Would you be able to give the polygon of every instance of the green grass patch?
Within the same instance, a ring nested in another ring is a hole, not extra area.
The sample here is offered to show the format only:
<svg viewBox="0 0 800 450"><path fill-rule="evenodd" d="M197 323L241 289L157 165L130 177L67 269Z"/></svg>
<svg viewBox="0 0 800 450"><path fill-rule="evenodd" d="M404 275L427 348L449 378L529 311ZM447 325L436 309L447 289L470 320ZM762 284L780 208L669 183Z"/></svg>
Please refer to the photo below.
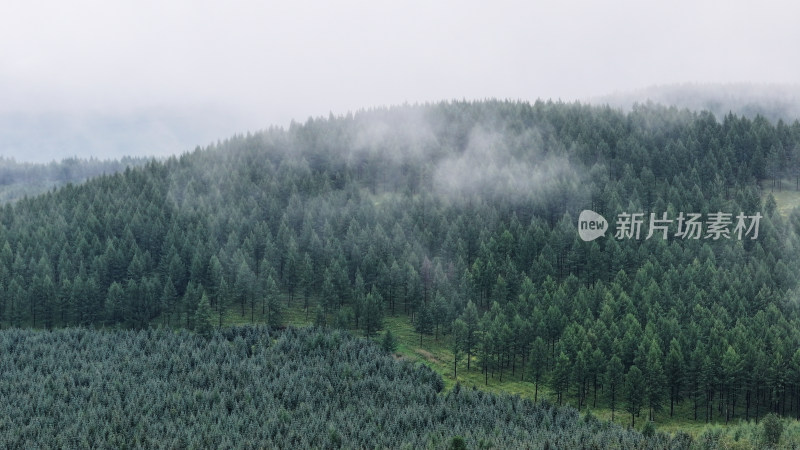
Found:
<svg viewBox="0 0 800 450"><path fill-rule="evenodd" d="M440 374L445 384L445 392L453 388L457 382L464 388L474 388L493 393L517 395L534 400L536 388L528 377L529 369L525 370L525 379L519 360L515 371L504 370L501 381L499 371L488 377L488 384L475 356L472 357L471 369L467 370L466 354L457 365L457 380L453 371L453 354L451 350L451 337L440 332L437 336L423 335L422 342L407 316L402 314L395 316L385 316L383 330L369 337L377 342L381 340L386 330L391 330L397 342L395 357L417 363L423 364ZM699 405L697 421L693 420L693 402L688 399L676 405L673 417L669 417L669 404L665 404L665 409L656 414L656 430L673 434L681 431L690 434L696 440L719 434L719 439L738 448L759 448L755 435L761 428L752 421L746 422L738 418L725 425L723 416L715 412L714 420L709 424L702 420L703 404ZM285 324L302 328L314 323L314 306L310 307L307 314L303 306L303 299L297 297L287 305L288 297L282 297L282 316ZM602 393L598 393L596 406L593 406L593 394L590 390L587 406L581 408L582 415L590 412L603 421L611 421L611 411ZM233 305L224 313L223 320L224 325L252 324L249 306L242 315L241 305ZM785 445L800 445L800 422L786 418L784 441ZM620 396L614 416L614 422L623 426L629 426L631 421L630 414L624 410L624 399ZM538 399L547 399L555 404L556 397L543 380L538 388ZM636 428L640 429L647 422L645 409L636 420ZM266 322L259 306L253 316L255 323ZM569 395L563 404L577 407L577 400ZM363 336L362 330L349 330L356 335ZM333 317L329 315L328 320L332 323Z"/></svg>
<svg viewBox="0 0 800 450"><path fill-rule="evenodd" d="M762 190L762 202L765 202L770 194L774 197L777 205L777 210L780 215L784 217L788 216L794 208L800 207L800 190L798 190L794 180L781 180L774 185L771 180L765 180L760 183Z"/></svg>

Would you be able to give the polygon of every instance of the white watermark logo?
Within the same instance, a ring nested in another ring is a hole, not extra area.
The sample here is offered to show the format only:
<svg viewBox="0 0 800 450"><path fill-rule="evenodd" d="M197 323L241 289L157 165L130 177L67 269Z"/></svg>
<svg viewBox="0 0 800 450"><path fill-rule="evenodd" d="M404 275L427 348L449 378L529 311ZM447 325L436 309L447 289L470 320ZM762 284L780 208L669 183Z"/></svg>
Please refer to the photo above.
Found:
<svg viewBox="0 0 800 450"><path fill-rule="evenodd" d="M579 214L578 229L581 239L588 242L605 235L608 228L608 223L602 215L590 210L584 210Z"/></svg>
<svg viewBox="0 0 800 450"><path fill-rule="evenodd" d="M746 215L742 212L735 216L735 225L733 214L721 212L708 213L704 222L701 213L679 213L675 219L668 218L667 212L662 213L659 219L654 212L649 214L649 221L645 221L645 213L632 213L622 212L617 217L614 238L619 240L626 239L641 240L643 225L648 224L645 240L649 239L655 235L660 235L665 241L668 237L670 225L676 224L676 231L671 235L675 238L688 239L705 239L718 240L722 238L730 239L735 235L739 241L748 236L753 240L758 238L760 220L763 216L759 212L752 215ZM581 239L588 242L605 235L608 225L604 217L592 210L583 210L580 214L578 222L578 229Z"/></svg>

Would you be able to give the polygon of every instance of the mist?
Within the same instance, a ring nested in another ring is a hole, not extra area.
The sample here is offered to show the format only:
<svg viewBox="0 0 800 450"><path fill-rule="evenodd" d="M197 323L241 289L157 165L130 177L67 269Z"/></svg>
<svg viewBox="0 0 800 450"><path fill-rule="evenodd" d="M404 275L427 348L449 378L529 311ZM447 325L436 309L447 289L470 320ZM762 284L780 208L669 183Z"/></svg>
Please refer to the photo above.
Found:
<svg viewBox="0 0 800 450"><path fill-rule="evenodd" d="M70 157L85 159L119 159L126 156L143 156L164 157L190 151L199 146L204 146L217 140L247 130L242 128L249 125L253 130L264 126L235 113L214 108L146 108L127 111L97 111L77 112L55 111L40 113L0 112L0 152L5 157L28 162L44 163Z"/></svg>
<svg viewBox="0 0 800 450"><path fill-rule="evenodd" d="M680 83L682 84L661 85L596 97L590 101L596 104L606 104L629 112L635 104L643 104L650 102L696 111L711 111L719 121L730 113L751 118L760 115L775 123L779 120L790 123L800 119L800 84L734 83Z"/></svg>
<svg viewBox="0 0 800 450"><path fill-rule="evenodd" d="M234 134L304 121L309 117L340 115L366 108L456 99L479 100L491 98L530 101L541 99L582 101L615 92L625 92L647 86L681 83L789 83L800 79L800 62L792 56L800 39L796 4L773 0L754 8L749 2L677 2L650 6L627 0L600 3L584 1L542 3L520 2L414 2L402 4L325 3L309 1L275 4L244 0L222 4L187 2L119 4L79 0L68 4L15 2L3 10L0 27L0 155L33 162L76 156L114 157L176 154Z"/></svg>
<svg viewBox="0 0 800 450"><path fill-rule="evenodd" d="M551 196L564 185L575 186L581 181L583 170L577 168L565 157L553 151L546 151L546 144L536 129L527 130L520 136L494 131L489 131L481 127L476 127L470 132L467 146L462 153L444 159L438 162L433 172L433 178L436 193L457 198L479 195L489 198L504 198L518 201L527 198L545 198ZM509 139L517 141L516 145L509 143Z"/></svg>

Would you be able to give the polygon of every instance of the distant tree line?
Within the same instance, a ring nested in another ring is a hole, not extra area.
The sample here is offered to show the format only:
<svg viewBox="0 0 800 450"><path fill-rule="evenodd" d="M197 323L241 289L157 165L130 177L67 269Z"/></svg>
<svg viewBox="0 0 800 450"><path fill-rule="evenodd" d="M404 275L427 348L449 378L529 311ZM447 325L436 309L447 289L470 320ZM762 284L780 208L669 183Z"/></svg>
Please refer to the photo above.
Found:
<svg viewBox="0 0 800 450"><path fill-rule="evenodd" d="M105 160L68 158L58 162L54 161L47 164L26 163L0 157L0 202L6 202L13 201L26 196L34 196L70 183L80 183L90 178L122 171L127 167L133 167L142 166L152 158L136 158L126 157L119 160Z"/></svg>

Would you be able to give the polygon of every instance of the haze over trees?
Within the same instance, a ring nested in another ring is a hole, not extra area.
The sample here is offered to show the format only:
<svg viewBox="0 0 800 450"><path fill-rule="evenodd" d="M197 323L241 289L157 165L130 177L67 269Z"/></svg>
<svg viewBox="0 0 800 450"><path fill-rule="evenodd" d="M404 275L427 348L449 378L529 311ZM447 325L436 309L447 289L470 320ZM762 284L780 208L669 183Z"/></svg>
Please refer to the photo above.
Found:
<svg viewBox="0 0 800 450"><path fill-rule="evenodd" d="M47 164L37 164L18 162L13 159L7 159L0 157L0 202L14 201L25 196L34 196L65 185L69 183L80 183L90 178L106 174L110 174L122 171L126 168L142 166L152 158L139 158L125 157L118 160L107 160L68 158L57 162L53 161Z"/></svg>
<svg viewBox="0 0 800 450"><path fill-rule="evenodd" d="M676 405L691 405L691 420L754 418L770 413L800 417L800 314L797 285L800 214L779 215L773 198L763 202L759 181L796 177L800 170L800 124L647 105L625 113L610 108L537 101L533 103L488 101L443 103L369 110L236 137L194 152L3 206L0 216L0 322L5 327L59 328L74 325L134 329L158 326L188 327L210 337L230 309L254 322L281 325L284 307L302 305L318 325L361 330L369 336L382 328L385 316L403 316L416 328L422 345L457 335L455 352L489 384L522 370L529 382L548 386L558 403L568 402L582 409L607 400L617 414L628 414L632 423L671 416ZM614 239L612 230L603 238L583 243L575 225L582 209L592 209L612 221L621 213L667 214L672 220L682 213L762 214L758 238L686 239L675 237L676 223L670 223L669 238Z"/></svg>
<svg viewBox="0 0 800 450"><path fill-rule="evenodd" d="M790 123L800 118L800 86L783 84L736 83L723 84L717 83L684 83L678 84L654 86L643 89L604 96L592 101L628 110L636 103L643 104L650 102L684 108L695 111L708 110L719 118L731 113L753 119L760 115L774 123L780 120Z"/></svg>

